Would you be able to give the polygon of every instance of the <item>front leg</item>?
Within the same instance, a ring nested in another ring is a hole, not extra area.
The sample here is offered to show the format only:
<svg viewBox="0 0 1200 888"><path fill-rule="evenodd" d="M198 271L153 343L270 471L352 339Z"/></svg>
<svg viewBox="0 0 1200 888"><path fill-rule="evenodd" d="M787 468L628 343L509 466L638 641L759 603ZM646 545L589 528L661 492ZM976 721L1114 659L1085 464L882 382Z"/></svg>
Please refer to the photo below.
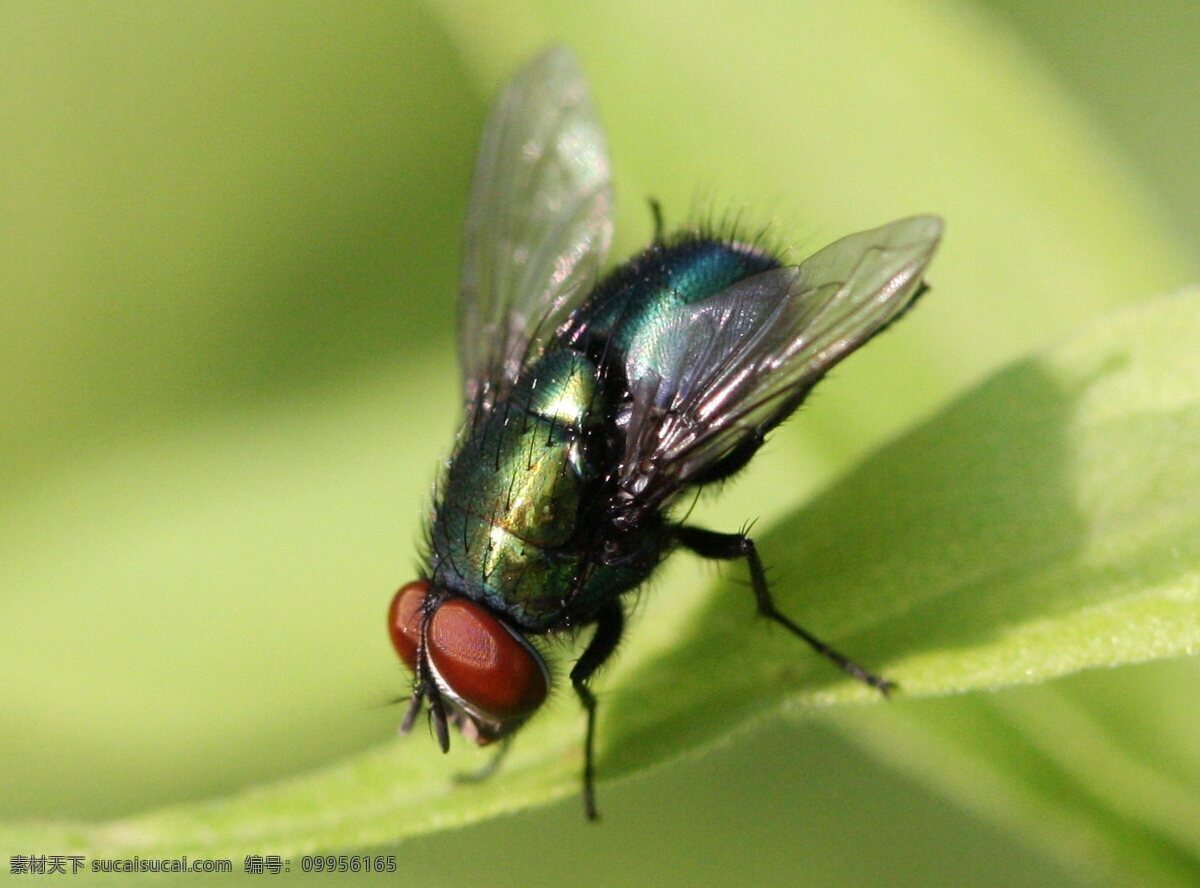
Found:
<svg viewBox="0 0 1200 888"><path fill-rule="evenodd" d="M603 606L597 614L596 627L592 638L570 673L570 678L575 691L587 713L587 723L585 737L583 783L583 799L585 814L589 820L597 820L599 816L595 802L594 779L594 745L595 723L597 700L587 684L591 677L608 659L618 646L624 627L624 613L618 600L612 599Z"/></svg>
<svg viewBox="0 0 1200 888"><path fill-rule="evenodd" d="M764 568L753 541L743 534L726 534L699 528L680 525L674 528L674 538L679 545L705 558L724 560L746 558L759 613L784 627L851 676L877 689L886 696L895 688L895 684L865 669L808 632L776 609L769 591Z"/></svg>
<svg viewBox="0 0 1200 888"><path fill-rule="evenodd" d="M509 735L501 739L498 747L487 764L475 771L457 774L453 777L457 784L471 784L480 783L488 779L498 771L511 748L513 736Z"/></svg>

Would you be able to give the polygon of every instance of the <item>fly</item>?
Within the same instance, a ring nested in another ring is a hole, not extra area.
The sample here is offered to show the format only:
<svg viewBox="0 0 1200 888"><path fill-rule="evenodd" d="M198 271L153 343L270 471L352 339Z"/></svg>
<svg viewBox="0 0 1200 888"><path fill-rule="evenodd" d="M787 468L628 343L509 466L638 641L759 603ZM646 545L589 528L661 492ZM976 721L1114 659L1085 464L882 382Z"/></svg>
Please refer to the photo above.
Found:
<svg viewBox="0 0 1200 888"><path fill-rule="evenodd" d="M525 66L497 99L484 130L470 197L459 298L459 352L465 417L433 507L422 575L396 592L389 611L389 636L415 680L411 702L401 728L409 732L424 705L441 749L448 750L451 726L479 745L508 740L545 702L552 682L542 649L546 638L591 627L589 641L568 676L586 715L582 796L587 817L595 820L594 755L597 706L590 679L616 650L625 628L625 594L641 585L672 551L683 549L708 559L746 561L759 613L781 625L844 671L886 695L893 685L834 650L775 608L755 544L747 535L699 528L673 518L671 509L685 493L730 477L747 464L772 429L793 412L830 368L897 319L925 289L923 275L941 236L939 218L916 216L841 239L794 267L759 246L690 229L665 237L657 205L654 242L601 279L600 270L611 242L613 198L605 140L579 67L569 51L553 47Z"/></svg>

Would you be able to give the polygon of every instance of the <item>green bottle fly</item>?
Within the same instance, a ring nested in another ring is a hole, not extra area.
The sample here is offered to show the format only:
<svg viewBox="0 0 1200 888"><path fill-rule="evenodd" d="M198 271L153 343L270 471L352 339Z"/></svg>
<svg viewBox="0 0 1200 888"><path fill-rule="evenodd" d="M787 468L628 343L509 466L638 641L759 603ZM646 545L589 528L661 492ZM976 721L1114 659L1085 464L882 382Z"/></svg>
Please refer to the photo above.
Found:
<svg viewBox="0 0 1200 888"><path fill-rule="evenodd" d="M648 249L602 278L599 273L611 241L612 193L604 139L579 68L569 52L555 47L530 62L502 92L486 125L472 188L460 292L460 340L465 420L436 497L425 573L396 592L388 615L391 640L416 679L403 730L410 730L424 704L443 750L448 748L450 725L478 744L507 741L544 703L552 681L538 640L593 626L588 643L568 676L587 714L583 781L585 813L594 819L595 700L589 680L616 649L625 625L625 594L637 588L672 551L682 548L706 558L746 560L760 613L782 625L848 673L887 694L892 685L835 651L775 608L755 545L746 535L697 528L672 517L680 496L736 474L830 368L898 318L924 290L923 276L941 235L940 219L920 215L844 238L792 267L760 247L694 230L664 238L661 229Z"/></svg>

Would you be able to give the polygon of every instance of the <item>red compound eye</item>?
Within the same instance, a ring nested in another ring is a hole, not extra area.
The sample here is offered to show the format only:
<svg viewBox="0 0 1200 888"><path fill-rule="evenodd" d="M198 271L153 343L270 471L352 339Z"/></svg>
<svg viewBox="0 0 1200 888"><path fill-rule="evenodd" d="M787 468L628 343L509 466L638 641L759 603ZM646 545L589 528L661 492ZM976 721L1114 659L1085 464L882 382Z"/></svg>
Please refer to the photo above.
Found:
<svg viewBox="0 0 1200 888"><path fill-rule="evenodd" d="M401 587L394 597L389 608L388 627L392 643L401 658L412 672L417 672L417 652L420 640L421 625L423 617L423 606L430 589L430 582L423 580L411 582Z"/></svg>
<svg viewBox="0 0 1200 888"><path fill-rule="evenodd" d="M510 630L486 609L466 599L452 598L440 605L431 618L427 636L428 656L438 674L452 692L474 710L499 722L505 722L529 715L543 703L547 694L547 676L540 655L526 642Z"/></svg>

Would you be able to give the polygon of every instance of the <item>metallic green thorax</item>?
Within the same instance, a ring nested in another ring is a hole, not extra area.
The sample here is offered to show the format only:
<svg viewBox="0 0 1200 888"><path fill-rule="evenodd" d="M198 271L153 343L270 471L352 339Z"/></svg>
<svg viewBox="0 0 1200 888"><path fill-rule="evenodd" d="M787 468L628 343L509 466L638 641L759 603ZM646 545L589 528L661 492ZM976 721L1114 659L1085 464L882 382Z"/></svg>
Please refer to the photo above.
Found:
<svg viewBox="0 0 1200 888"><path fill-rule="evenodd" d="M579 579L580 553L576 538L582 503L596 492L599 470L586 452L591 430L602 420L602 401L597 395L597 370L585 356L565 349L550 352L528 370L510 397L465 433L449 470L433 532L435 556L434 579L513 616L524 625L534 628L558 613Z"/></svg>
<svg viewBox="0 0 1200 888"><path fill-rule="evenodd" d="M742 245L702 238L654 245L601 283L535 361L525 368L512 391L503 400L471 419L462 433L439 497L431 534L432 578L437 586L481 602L530 632L587 624L601 604L642 582L664 556L663 519L655 518L632 539L615 539L608 519L614 464L622 452L621 412L627 393L623 364L625 348L642 331L653 331L657 320L672 307L710 297L737 280L777 265L768 255Z"/></svg>

